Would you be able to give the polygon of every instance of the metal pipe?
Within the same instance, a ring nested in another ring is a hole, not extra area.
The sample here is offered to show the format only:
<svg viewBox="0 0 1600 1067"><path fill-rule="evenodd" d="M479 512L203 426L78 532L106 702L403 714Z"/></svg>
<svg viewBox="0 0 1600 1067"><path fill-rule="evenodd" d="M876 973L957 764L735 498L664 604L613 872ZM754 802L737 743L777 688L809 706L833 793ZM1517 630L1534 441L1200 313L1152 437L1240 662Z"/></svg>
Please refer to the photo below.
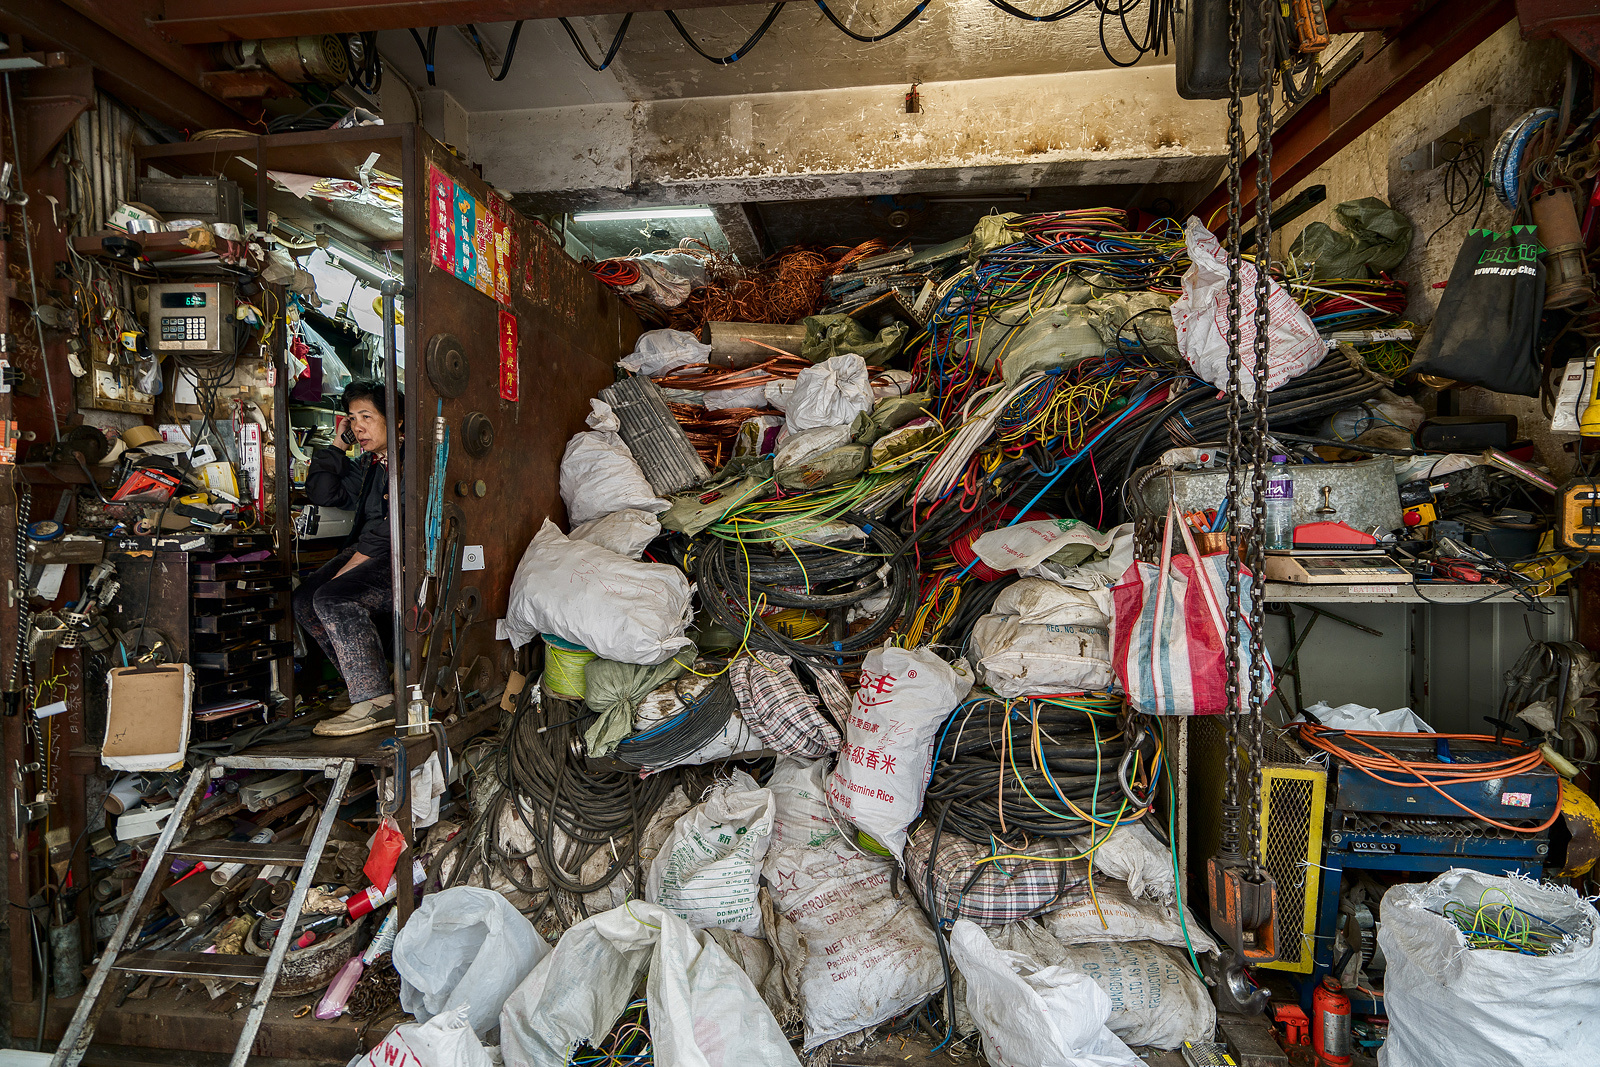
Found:
<svg viewBox="0 0 1600 1067"><path fill-rule="evenodd" d="M399 419L397 396L397 342L395 324L396 298L402 284L397 279L388 278L381 284L382 336L384 350L388 462L387 467L389 505L388 516L390 540L393 652L393 693L396 731L403 736L408 733L405 694L405 646L403 621L404 585L404 545L401 515L400 448L398 427Z"/></svg>

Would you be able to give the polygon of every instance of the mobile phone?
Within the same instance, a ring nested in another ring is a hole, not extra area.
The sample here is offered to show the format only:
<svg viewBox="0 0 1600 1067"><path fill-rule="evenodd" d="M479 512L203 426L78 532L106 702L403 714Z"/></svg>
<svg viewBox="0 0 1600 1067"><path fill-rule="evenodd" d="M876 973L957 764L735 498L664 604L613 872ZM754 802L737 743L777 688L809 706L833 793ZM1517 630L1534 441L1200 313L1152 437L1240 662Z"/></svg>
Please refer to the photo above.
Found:
<svg viewBox="0 0 1600 1067"><path fill-rule="evenodd" d="M347 416L339 416L336 420L336 429L338 438L346 448L352 446L357 442L353 431L351 419Z"/></svg>

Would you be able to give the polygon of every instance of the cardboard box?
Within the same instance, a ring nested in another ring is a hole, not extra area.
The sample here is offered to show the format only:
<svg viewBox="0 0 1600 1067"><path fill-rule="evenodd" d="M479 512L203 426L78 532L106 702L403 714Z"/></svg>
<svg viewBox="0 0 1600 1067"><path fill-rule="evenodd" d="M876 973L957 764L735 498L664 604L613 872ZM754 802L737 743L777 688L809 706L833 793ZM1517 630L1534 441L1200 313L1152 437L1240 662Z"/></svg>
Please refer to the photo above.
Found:
<svg viewBox="0 0 1600 1067"><path fill-rule="evenodd" d="M109 672L107 727L101 755L102 763L109 769L127 771L151 771L181 768L189 736L193 681L192 667L186 663L116 668Z"/></svg>

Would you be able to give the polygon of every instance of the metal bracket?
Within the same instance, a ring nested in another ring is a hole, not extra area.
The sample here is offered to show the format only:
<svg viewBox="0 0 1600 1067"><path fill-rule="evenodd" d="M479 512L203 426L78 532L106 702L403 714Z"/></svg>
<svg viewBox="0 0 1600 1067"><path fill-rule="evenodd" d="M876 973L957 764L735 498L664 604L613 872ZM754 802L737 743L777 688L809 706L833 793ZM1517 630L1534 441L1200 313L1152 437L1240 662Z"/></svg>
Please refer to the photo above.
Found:
<svg viewBox="0 0 1600 1067"><path fill-rule="evenodd" d="M1223 948L1214 961L1209 957L1203 957L1202 968L1212 988L1212 997L1219 1012L1250 1016L1263 1014L1270 1000L1270 989L1253 985L1245 973L1243 963L1231 948Z"/></svg>
<svg viewBox="0 0 1600 1067"><path fill-rule="evenodd" d="M74 64L32 70L26 73L26 88L17 95L17 109L22 113L21 124L23 128L19 148L22 175L31 174L46 160L80 115L93 107L94 97L93 69L87 65Z"/></svg>
<svg viewBox="0 0 1600 1067"><path fill-rule="evenodd" d="M1491 108L1486 106L1464 117L1455 127L1403 158L1399 165L1402 171L1424 171L1434 169L1459 158L1470 144L1486 140L1490 134Z"/></svg>

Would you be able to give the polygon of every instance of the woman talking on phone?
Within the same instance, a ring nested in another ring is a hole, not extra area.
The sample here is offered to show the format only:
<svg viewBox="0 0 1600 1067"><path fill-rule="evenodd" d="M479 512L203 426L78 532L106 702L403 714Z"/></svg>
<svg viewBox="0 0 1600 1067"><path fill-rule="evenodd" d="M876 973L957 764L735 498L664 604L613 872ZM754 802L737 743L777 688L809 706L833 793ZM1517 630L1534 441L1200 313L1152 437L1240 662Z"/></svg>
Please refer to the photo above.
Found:
<svg viewBox="0 0 1600 1067"><path fill-rule="evenodd" d="M392 613L391 557L388 481L388 435L385 385L359 379L346 385L340 404L346 415L339 445L320 449L311 458L305 489L312 504L355 511L352 530L341 552L302 583L293 596L294 614L301 625L338 667L349 691L350 709L339 716L315 724L314 733L326 736L352 735L393 724L395 713L386 660L372 613ZM361 448L360 456L352 461L343 450L353 444ZM397 396L396 411L403 411L403 396Z"/></svg>

